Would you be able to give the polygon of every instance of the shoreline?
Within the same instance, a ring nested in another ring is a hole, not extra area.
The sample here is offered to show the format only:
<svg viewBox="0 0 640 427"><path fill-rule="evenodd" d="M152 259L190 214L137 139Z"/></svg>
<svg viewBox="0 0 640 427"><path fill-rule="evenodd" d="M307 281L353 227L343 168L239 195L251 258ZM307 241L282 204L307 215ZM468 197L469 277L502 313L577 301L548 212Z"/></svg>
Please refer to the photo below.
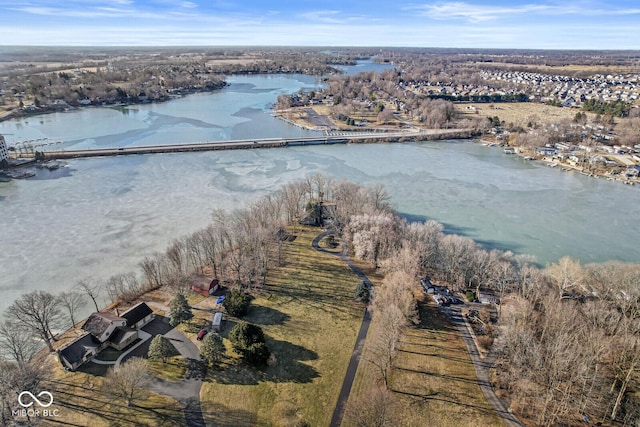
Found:
<svg viewBox="0 0 640 427"><path fill-rule="evenodd" d="M608 181L616 181L626 185L635 186L635 184L640 184L640 176L630 178L622 179L618 176L614 176L608 173L608 171L597 170L591 171L585 171L584 168L557 160L545 160L545 156L539 156L528 154L519 149L521 147L514 147L502 142L493 141L488 139L478 138L478 141L488 148L497 147L503 149L507 147L513 148L514 152L509 154L505 153L505 155L516 155L524 160L533 161L551 168L560 168L561 171L568 172L576 172L586 176L591 177L596 179L603 178Z"/></svg>
<svg viewBox="0 0 640 427"><path fill-rule="evenodd" d="M139 105L152 104L168 102L186 96L199 93L210 93L224 88L229 85L225 80L219 87L211 88L191 89L168 95L164 97L151 100L135 101L118 100L113 102L103 101L97 104L79 105L72 105L68 104L64 107L53 107L49 106L41 107L36 107L37 110L30 111L23 107L16 108L0 113L0 122L16 119L16 120L55 113L61 113L93 108L112 108L125 107Z"/></svg>

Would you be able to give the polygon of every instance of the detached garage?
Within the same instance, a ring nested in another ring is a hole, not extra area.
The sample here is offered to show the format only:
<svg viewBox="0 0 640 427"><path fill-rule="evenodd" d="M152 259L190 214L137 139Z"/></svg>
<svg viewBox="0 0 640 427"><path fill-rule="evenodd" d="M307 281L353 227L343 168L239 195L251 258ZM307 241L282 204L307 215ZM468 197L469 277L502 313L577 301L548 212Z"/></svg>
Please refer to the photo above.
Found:
<svg viewBox="0 0 640 427"><path fill-rule="evenodd" d="M120 317L127 320L126 326L133 329L139 329L143 327L150 322L154 318L153 311L145 302L141 302L123 313Z"/></svg>

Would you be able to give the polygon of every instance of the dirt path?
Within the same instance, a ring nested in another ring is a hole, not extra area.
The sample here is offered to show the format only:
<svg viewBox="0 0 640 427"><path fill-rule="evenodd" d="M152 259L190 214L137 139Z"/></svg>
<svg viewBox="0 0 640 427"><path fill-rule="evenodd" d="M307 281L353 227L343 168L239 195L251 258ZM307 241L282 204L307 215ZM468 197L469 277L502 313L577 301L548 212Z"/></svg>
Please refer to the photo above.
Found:
<svg viewBox="0 0 640 427"><path fill-rule="evenodd" d="M365 309L361 325L345 376L331 420L330 427L339 427L342 423L345 409L360 361L371 319L369 311ZM323 232L314 239L312 243L314 249L324 253L339 256L366 285L371 289L372 284L365 274L345 255L341 252L335 252L320 248L319 243L323 238L333 233L330 232Z"/></svg>

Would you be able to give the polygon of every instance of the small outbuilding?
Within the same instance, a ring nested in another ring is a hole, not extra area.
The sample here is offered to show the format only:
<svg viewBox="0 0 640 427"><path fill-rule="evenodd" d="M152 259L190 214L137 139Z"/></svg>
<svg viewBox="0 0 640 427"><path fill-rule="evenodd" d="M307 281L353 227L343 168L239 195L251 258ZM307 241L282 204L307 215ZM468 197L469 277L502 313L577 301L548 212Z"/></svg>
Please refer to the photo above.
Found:
<svg viewBox="0 0 640 427"><path fill-rule="evenodd" d="M211 279L204 275L196 274L189 277L190 289L195 292L199 293L206 296L212 295L218 290L219 286L219 281L217 278Z"/></svg>
<svg viewBox="0 0 640 427"><path fill-rule="evenodd" d="M212 329L216 332L221 332L223 324L224 319L223 318L223 313L220 312L216 312L213 316L212 325Z"/></svg>

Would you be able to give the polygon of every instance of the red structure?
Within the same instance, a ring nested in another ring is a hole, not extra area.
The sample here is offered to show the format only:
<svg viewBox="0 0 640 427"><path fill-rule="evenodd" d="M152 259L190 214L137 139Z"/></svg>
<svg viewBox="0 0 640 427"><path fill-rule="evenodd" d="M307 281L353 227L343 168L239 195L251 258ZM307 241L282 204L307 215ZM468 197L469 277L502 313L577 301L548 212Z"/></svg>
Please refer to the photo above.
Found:
<svg viewBox="0 0 640 427"><path fill-rule="evenodd" d="M219 285L219 281L216 277L209 282L201 280L196 281L192 281L191 288L194 292L200 293L206 296L212 295L218 289Z"/></svg>

